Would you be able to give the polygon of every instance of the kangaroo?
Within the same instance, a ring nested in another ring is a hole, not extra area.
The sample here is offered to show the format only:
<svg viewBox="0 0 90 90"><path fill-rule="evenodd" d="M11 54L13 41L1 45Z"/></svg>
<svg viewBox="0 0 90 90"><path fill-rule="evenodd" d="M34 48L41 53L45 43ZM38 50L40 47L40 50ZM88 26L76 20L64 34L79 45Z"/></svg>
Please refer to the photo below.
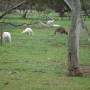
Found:
<svg viewBox="0 0 90 90"><path fill-rule="evenodd" d="M68 33L65 29L64 27L60 27L56 29L54 33L56 35L57 32L59 32L59 33L68 35Z"/></svg>

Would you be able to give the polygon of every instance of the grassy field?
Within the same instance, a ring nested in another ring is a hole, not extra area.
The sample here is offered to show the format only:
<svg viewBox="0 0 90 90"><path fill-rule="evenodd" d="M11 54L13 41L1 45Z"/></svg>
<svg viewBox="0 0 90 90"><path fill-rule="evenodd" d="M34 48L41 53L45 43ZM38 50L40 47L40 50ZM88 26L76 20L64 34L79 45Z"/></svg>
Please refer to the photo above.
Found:
<svg viewBox="0 0 90 90"><path fill-rule="evenodd" d="M23 28L19 27L14 28L14 27L5 26L3 30L6 31L10 31L12 35L12 42L10 45L9 43L5 44L2 46L0 46L0 90L90 90L90 75L88 75L81 77L71 77L67 76L67 57L68 51L67 53L68 47L68 36L64 35L57 34L56 36L53 36L54 30L55 28L36 27L32 26L33 31L33 35L31 36L29 36L21 34ZM90 44L88 41L84 30L81 30L80 37L80 58L79 62L81 66L85 67L89 67L90 65ZM63 26L68 30L70 27L70 21L66 20L62 21L58 20L55 20L55 23L59 24ZM11 21L20 23L23 22L30 22L29 20L15 19L7 19L7 21ZM90 29L90 22L88 19L86 22Z"/></svg>

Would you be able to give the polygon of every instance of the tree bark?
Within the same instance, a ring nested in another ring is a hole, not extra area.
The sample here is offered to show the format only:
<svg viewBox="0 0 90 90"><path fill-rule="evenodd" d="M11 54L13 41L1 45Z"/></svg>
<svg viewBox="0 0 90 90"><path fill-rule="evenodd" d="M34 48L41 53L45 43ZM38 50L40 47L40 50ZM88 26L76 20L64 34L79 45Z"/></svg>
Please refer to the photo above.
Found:
<svg viewBox="0 0 90 90"><path fill-rule="evenodd" d="M80 9L81 7L80 0L72 0L72 14L71 27L69 35L69 40L68 44L69 42L68 46L69 44L68 58L68 67L69 75L76 76L82 75L82 73L79 66L78 62L79 58L79 33L81 25L80 20Z"/></svg>

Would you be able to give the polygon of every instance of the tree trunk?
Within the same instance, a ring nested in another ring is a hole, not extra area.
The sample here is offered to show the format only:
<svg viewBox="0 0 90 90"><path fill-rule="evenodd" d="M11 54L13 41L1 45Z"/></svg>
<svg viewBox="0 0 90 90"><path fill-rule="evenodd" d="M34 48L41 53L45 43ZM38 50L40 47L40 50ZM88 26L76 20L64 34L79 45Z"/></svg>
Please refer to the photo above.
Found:
<svg viewBox="0 0 90 90"><path fill-rule="evenodd" d="M3 41L2 35L3 33L3 29L2 31L3 27L2 29L3 25L1 23L0 28L1 26L0 31L0 44L2 47Z"/></svg>
<svg viewBox="0 0 90 90"><path fill-rule="evenodd" d="M24 10L24 14L22 16L23 19L26 19L27 17L28 10Z"/></svg>
<svg viewBox="0 0 90 90"><path fill-rule="evenodd" d="M68 58L68 65L69 75L76 76L82 75L78 62L79 56L79 33L81 25L80 20L80 6L81 8L80 0L72 0L72 14L71 27L69 35L69 43L68 41L69 45Z"/></svg>

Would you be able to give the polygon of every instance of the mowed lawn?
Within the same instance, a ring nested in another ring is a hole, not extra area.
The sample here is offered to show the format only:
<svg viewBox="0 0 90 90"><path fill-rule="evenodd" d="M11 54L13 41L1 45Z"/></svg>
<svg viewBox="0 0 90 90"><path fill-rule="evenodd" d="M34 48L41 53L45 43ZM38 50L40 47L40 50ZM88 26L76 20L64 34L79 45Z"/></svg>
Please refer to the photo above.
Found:
<svg viewBox="0 0 90 90"><path fill-rule="evenodd" d="M10 31L12 35L12 41L10 45L9 43L2 45L4 46L0 46L0 90L90 90L90 75L88 75L81 77L71 77L67 75L67 71L68 49L68 36L64 35L57 34L56 36L53 35L55 28L36 27L32 26L33 31L33 35L32 36L28 36L24 34L20 33L22 32L22 29L17 27L12 29L9 28L8 31ZM90 65L90 44L87 40L87 38L84 30L81 30L80 37L80 58L79 62L81 66L85 67L89 67ZM63 20L65 21L56 21L56 23L58 23L63 26L68 30L70 25L70 22L67 20ZM90 23L89 21L86 21L87 25L89 25ZM6 31L8 30L6 29L5 29Z"/></svg>

